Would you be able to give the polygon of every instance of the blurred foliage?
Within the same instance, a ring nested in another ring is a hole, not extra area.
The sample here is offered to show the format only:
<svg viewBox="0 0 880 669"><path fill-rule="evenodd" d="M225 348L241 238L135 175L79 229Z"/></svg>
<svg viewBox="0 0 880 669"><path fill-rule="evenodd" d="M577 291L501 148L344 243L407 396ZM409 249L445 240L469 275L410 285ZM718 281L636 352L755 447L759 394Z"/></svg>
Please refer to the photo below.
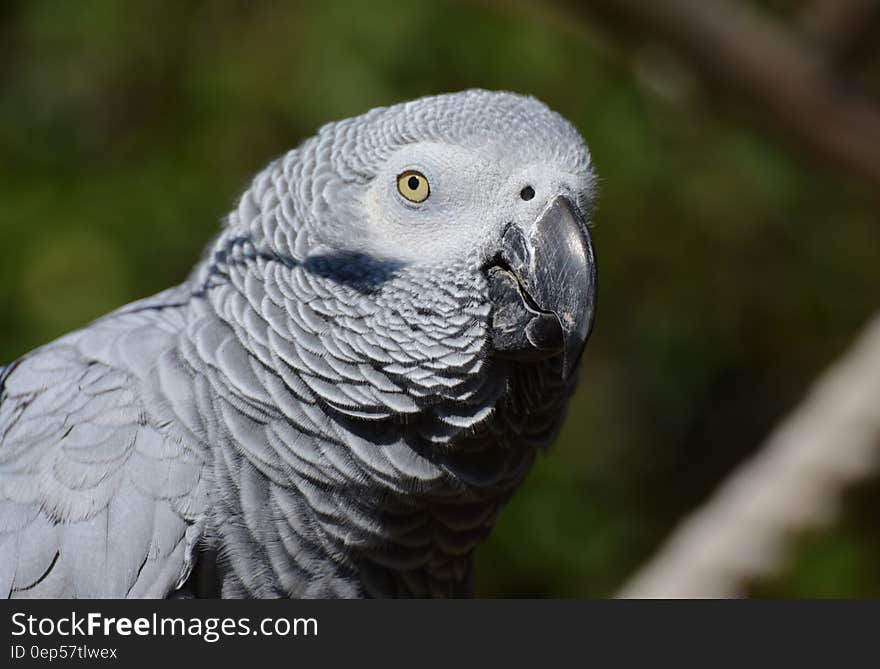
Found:
<svg viewBox="0 0 880 669"><path fill-rule="evenodd" d="M772 138L750 131L698 88L684 64L651 45L624 58L592 28L574 23L543 5L476 4L457 2L208 2L91 0L77 3L4 1L0 8L0 360L7 361L128 301L159 291L184 278L235 198L258 167L313 133L321 123L424 94L477 87L532 93L572 120L589 141L602 180L594 233L600 264L601 299L597 328L586 353L580 388L562 438L538 463L528 482L506 509L491 541L478 552L477 588L483 596L604 596L613 593L687 511L698 505L802 395L811 379L844 349L875 307L880 277L877 199L826 167L801 162ZM790 570L754 592L772 596L880 595L880 539L877 492L856 495L840 522L824 533L804 538Z"/></svg>

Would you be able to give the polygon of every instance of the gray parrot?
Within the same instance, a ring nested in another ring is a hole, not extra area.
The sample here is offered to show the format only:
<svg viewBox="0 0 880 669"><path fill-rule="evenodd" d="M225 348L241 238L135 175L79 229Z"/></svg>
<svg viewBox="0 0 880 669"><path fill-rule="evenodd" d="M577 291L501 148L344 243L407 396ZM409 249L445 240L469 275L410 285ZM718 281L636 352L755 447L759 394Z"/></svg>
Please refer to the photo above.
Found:
<svg viewBox="0 0 880 669"><path fill-rule="evenodd" d="M557 436L596 309L596 266L588 229L594 179L588 147L572 125L535 99L508 93L473 90L419 99L330 124L257 174L188 280L177 287L129 305L0 368L0 593L14 598L309 597L442 597L470 595L473 553L541 450Z"/></svg>

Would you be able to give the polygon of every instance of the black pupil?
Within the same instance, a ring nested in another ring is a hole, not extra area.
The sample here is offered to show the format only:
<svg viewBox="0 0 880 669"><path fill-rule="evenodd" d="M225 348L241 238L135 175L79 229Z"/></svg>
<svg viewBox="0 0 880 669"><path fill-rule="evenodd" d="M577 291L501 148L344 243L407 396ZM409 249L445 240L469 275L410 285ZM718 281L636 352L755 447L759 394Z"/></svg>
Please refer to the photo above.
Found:
<svg viewBox="0 0 880 669"><path fill-rule="evenodd" d="M410 176L407 182L409 189L414 191L418 189L420 181L418 177L414 176Z"/></svg>
<svg viewBox="0 0 880 669"><path fill-rule="evenodd" d="M533 199L535 192L532 186L527 186L523 188L520 194L522 199L526 201Z"/></svg>

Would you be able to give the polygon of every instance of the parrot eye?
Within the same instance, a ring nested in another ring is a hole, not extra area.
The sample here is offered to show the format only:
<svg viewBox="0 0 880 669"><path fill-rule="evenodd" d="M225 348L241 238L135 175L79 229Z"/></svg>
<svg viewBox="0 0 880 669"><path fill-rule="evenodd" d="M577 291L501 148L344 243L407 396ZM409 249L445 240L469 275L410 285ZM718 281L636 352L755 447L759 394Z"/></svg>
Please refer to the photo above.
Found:
<svg viewBox="0 0 880 669"><path fill-rule="evenodd" d="M430 187L427 178L420 172L413 170L409 170L400 174L397 178L397 187L400 194L409 201L415 203L420 203L426 200L430 194Z"/></svg>

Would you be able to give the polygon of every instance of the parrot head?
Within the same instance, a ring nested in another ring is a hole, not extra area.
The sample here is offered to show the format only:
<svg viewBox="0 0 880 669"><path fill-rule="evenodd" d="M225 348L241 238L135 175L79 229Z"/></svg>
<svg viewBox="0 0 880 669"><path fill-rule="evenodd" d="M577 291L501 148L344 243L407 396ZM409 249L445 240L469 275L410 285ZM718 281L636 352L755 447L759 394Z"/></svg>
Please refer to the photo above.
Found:
<svg viewBox="0 0 880 669"><path fill-rule="evenodd" d="M569 122L533 98L507 93L473 90L419 99L330 124L258 175L231 216L214 258L224 272L235 274L237 251L251 275L239 277L240 291L284 346L267 337L268 361L335 413L360 420L403 419L419 439L450 445L492 423L494 434L528 434L545 443L555 432L594 318L597 287L596 263L588 227L594 181L590 155L584 140Z"/></svg>

